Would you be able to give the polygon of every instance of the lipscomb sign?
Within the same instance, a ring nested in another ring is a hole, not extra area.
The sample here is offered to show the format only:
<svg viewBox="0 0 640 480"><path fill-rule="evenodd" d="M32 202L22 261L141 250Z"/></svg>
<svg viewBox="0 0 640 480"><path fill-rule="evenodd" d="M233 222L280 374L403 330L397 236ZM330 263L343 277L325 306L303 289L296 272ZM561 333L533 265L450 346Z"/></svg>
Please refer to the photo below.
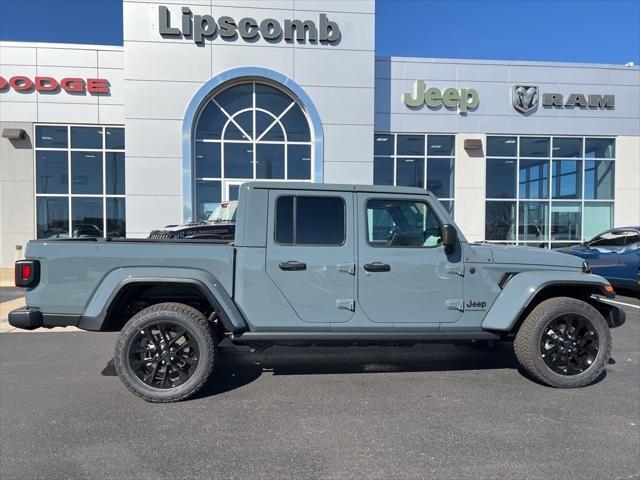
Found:
<svg viewBox="0 0 640 480"><path fill-rule="evenodd" d="M333 44L339 42L341 35L340 27L337 22L331 21L325 13L320 13L318 25L313 20L285 20L281 22L274 18L267 18L259 21L251 17L244 17L236 21L232 16L220 16L217 20L212 16L207 14L203 15L193 14L190 8L185 6L181 7L181 16L172 22L171 13L168 7L160 5L158 9L158 33L163 37L179 37L190 38L197 44L203 43L205 39L219 37L228 41L233 41L240 38L248 42L253 42L261 37L271 43L276 43L281 41L302 43L306 42L313 43Z"/></svg>

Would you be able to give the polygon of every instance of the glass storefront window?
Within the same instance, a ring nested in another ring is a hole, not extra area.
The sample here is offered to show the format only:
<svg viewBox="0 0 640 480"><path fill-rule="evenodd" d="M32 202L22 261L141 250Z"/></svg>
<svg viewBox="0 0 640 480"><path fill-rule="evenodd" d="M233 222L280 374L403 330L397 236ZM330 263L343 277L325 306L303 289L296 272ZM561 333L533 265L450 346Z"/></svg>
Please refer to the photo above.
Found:
<svg viewBox="0 0 640 480"><path fill-rule="evenodd" d="M552 185L552 197L559 199L577 199L581 196L582 174L582 161L578 160L553 160Z"/></svg>
<svg viewBox="0 0 640 480"><path fill-rule="evenodd" d="M311 167L312 163L311 150L311 145L303 145L291 144L287 146L287 178L291 180L306 180L311 178Z"/></svg>
<svg viewBox="0 0 640 480"><path fill-rule="evenodd" d="M52 125L39 125L35 127L36 148L62 148L66 149L68 145L68 126Z"/></svg>
<svg viewBox="0 0 640 480"><path fill-rule="evenodd" d="M72 236L81 238L86 237L102 237L104 229L103 204L103 198L87 197L72 197L72 215Z"/></svg>
<svg viewBox="0 0 640 480"><path fill-rule="evenodd" d="M486 157L515 157L517 154L517 137L497 136L489 136L486 140Z"/></svg>
<svg viewBox="0 0 640 480"><path fill-rule="evenodd" d="M453 156L455 153L455 137L451 135L428 135L427 140L427 155L430 156L440 155L443 156Z"/></svg>
<svg viewBox="0 0 640 480"><path fill-rule="evenodd" d="M199 142L197 141L195 145L195 173L197 178L219 178L221 175L221 160L222 156L220 143L211 143Z"/></svg>
<svg viewBox="0 0 640 480"><path fill-rule="evenodd" d="M454 159L450 158L429 158L427 162L427 189L433 193L439 198L453 198L454 194Z"/></svg>
<svg viewBox="0 0 640 480"><path fill-rule="evenodd" d="M72 185L71 194L101 194L103 189L103 157L102 152L71 151L71 158Z"/></svg>
<svg viewBox="0 0 640 480"><path fill-rule="evenodd" d="M256 178L261 179L285 179L285 146L282 144L258 144L256 154Z"/></svg>
<svg viewBox="0 0 640 480"><path fill-rule="evenodd" d="M585 157L588 158L611 159L615 157L615 140L611 138L585 138Z"/></svg>
<svg viewBox="0 0 640 480"><path fill-rule="evenodd" d="M515 198L516 194L516 160L487 159L486 174L486 198Z"/></svg>
<svg viewBox="0 0 640 480"><path fill-rule="evenodd" d="M550 141L549 137L520 137L520 157L549 157Z"/></svg>
<svg viewBox="0 0 640 480"><path fill-rule="evenodd" d="M98 237L120 237L126 234L124 128L81 125L35 125L36 147L35 151L36 205L37 238Z"/></svg>
<svg viewBox="0 0 640 480"><path fill-rule="evenodd" d="M394 136L390 134L378 134L374 136L374 156L392 156L394 153Z"/></svg>
<svg viewBox="0 0 640 480"><path fill-rule="evenodd" d="M196 218L203 219L208 218L218 205L219 205L222 191L221 181L212 181L196 180L196 210L195 214Z"/></svg>
<svg viewBox="0 0 640 480"><path fill-rule="evenodd" d="M614 195L614 162L605 160L585 160L585 193L584 195L585 199L613 199Z"/></svg>
<svg viewBox="0 0 640 480"><path fill-rule="evenodd" d="M613 224L615 161L615 139L609 138L581 137L487 136L486 181L486 240L495 242L547 247L566 246L586 240L601 231L611 228ZM517 183L517 190L512 186Z"/></svg>
<svg viewBox="0 0 640 480"><path fill-rule="evenodd" d="M613 216L614 212L613 207L613 203L607 202L585 202L584 207L584 227L583 238L587 240L604 231L610 229L613 224Z"/></svg>
<svg viewBox="0 0 640 480"><path fill-rule="evenodd" d="M485 235L485 240L515 240L516 210L516 201L486 201L486 208Z"/></svg>
<svg viewBox="0 0 640 480"><path fill-rule="evenodd" d="M104 129L106 134L105 139L105 148L107 149L124 150L124 128L114 128L108 127Z"/></svg>
<svg viewBox="0 0 640 480"><path fill-rule="evenodd" d="M71 127L71 148L86 149L103 149L103 127Z"/></svg>
<svg viewBox="0 0 640 480"><path fill-rule="evenodd" d="M553 147L552 149L554 158L577 158L582 157L582 138L576 138L554 137L553 140Z"/></svg>
<svg viewBox="0 0 640 480"><path fill-rule="evenodd" d="M233 85L215 94L207 101L196 122L195 133L195 151L192 168L195 179L194 220L199 221L207 218L206 212L213 206L236 195L238 189L234 186L243 180L268 179L297 180L310 181L313 177L313 145L309 120L298 102L284 91L274 86L256 82L248 82Z"/></svg>
<svg viewBox="0 0 640 480"><path fill-rule="evenodd" d="M551 207L551 240L573 240L578 241L582 239L581 218L581 204L578 202L552 202Z"/></svg>
<svg viewBox="0 0 640 480"><path fill-rule="evenodd" d="M416 158L397 158L396 185L401 186L419 187L423 189L424 173L424 160Z"/></svg>
<svg viewBox="0 0 640 480"><path fill-rule="evenodd" d="M454 210L454 192L455 162L453 157L455 153L455 135L407 134L379 133L374 135L373 184L378 185L392 185L425 188L434 194L446 207L451 214Z"/></svg>
<svg viewBox="0 0 640 480"><path fill-rule="evenodd" d="M68 193L68 151L43 151L36 150L36 194L64 194Z"/></svg>
<svg viewBox="0 0 640 480"><path fill-rule="evenodd" d="M253 160L254 146L250 143L224 143L224 167L225 177L229 178L246 179L253 179Z"/></svg>
<svg viewBox="0 0 640 480"><path fill-rule="evenodd" d="M519 202L519 216L518 239L524 241L543 241L548 240L548 226L549 218L548 211L549 209L548 202Z"/></svg>
<svg viewBox="0 0 640 480"><path fill-rule="evenodd" d="M124 195L125 191L125 156L124 152L106 152L105 155L106 160L105 165L106 184L105 185L107 195Z"/></svg>
<svg viewBox="0 0 640 480"><path fill-rule="evenodd" d="M549 159L544 160L520 160L519 167L519 197L529 199L544 199L549 197Z"/></svg>
<svg viewBox="0 0 640 480"><path fill-rule="evenodd" d="M106 197L106 221L107 237L126 237L125 209L125 198L111 197Z"/></svg>
<svg viewBox="0 0 640 480"><path fill-rule="evenodd" d="M424 135L397 135L397 155L402 156L424 156L425 140Z"/></svg>
<svg viewBox="0 0 640 480"><path fill-rule="evenodd" d="M57 197L38 196L36 199L37 231L37 238L41 239L52 238L68 238L69 226L69 204L68 197L61 196Z"/></svg>

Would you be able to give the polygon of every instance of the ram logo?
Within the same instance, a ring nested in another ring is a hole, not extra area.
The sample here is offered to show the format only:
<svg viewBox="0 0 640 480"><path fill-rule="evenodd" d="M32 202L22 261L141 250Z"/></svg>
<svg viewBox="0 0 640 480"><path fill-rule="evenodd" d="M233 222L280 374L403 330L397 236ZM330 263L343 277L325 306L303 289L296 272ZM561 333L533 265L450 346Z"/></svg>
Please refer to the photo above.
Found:
<svg viewBox="0 0 640 480"><path fill-rule="evenodd" d="M538 104L539 96L538 86L531 86L517 85L513 87L512 96L512 103L515 109L522 113L526 113L536 108Z"/></svg>

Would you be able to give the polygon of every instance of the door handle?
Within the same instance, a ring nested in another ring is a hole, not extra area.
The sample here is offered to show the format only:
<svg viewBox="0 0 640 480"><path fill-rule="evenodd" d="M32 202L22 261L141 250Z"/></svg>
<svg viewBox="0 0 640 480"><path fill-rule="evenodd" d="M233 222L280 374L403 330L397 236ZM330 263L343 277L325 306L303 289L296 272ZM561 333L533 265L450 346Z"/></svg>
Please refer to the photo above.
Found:
<svg viewBox="0 0 640 480"><path fill-rule="evenodd" d="M380 262L371 262L373 263L368 263L364 265L364 269L369 272L389 272L391 269L390 265Z"/></svg>
<svg viewBox="0 0 640 480"><path fill-rule="evenodd" d="M306 263L295 261L285 261L287 262L282 262L279 264L279 268L284 271L297 271L306 270L307 266Z"/></svg>

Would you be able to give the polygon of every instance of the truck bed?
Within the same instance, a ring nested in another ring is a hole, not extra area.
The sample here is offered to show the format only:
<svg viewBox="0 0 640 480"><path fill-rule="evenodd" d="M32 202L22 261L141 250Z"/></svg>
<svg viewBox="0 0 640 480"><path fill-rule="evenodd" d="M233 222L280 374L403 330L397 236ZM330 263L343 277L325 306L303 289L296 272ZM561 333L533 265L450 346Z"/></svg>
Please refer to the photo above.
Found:
<svg viewBox="0 0 640 480"><path fill-rule="evenodd" d="M97 288L110 273L121 268L146 267L167 269L186 268L200 270L208 274L213 274L230 295L232 291L234 246L229 242L218 240L101 239L88 238L84 239L62 239L33 241L29 243L28 257L40 261L40 281L36 287L27 291L27 305L36 305L44 311L53 314L81 315L85 312L87 305Z"/></svg>

